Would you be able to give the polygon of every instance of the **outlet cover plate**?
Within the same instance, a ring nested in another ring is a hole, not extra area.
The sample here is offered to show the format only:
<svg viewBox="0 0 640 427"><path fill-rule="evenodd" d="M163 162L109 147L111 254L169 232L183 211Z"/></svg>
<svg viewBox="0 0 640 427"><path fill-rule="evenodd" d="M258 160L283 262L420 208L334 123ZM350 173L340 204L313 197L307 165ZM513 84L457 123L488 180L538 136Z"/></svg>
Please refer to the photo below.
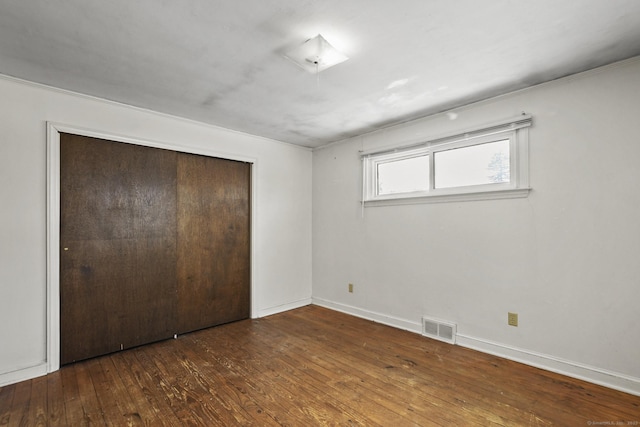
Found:
<svg viewBox="0 0 640 427"><path fill-rule="evenodd" d="M518 314L516 313L508 312L508 325L517 327L518 325Z"/></svg>

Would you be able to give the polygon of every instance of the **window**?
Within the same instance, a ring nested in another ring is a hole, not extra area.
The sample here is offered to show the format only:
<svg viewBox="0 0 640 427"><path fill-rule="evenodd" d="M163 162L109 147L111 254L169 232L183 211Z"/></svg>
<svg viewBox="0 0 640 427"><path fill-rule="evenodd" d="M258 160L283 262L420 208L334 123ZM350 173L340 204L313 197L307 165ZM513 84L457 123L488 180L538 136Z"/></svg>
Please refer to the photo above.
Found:
<svg viewBox="0 0 640 427"><path fill-rule="evenodd" d="M393 158L376 163L377 187L377 195L384 195L428 191L429 187L429 159L427 155L420 154L416 155L405 155L398 158Z"/></svg>
<svg viewBox="0 0 640 427"><path fill-rule="evenodd" d="M524 115L515 120L461 134L390 150L363 154L363 201L369 205L500 198L526 197L528 193L528 128L531 124L532 118Z"/></svg>
<svg viewBox="0 0 640 427"><path fill-rule="evenodd" d="M500 139L500 140L441 151L434 152L435 174L434 188L447 188L510 182L510 139Z"/></svg>

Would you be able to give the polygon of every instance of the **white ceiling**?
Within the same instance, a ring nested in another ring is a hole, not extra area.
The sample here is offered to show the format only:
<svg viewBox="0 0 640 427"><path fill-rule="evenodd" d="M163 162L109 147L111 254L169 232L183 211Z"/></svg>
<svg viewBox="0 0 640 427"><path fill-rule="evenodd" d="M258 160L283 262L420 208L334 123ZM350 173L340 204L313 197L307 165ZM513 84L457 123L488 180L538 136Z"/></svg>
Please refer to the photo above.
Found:
<svg viewBox="0 0 640 427"><path fill-rule="evenodd" d="M0 5L0 73L32 81L308 147L316 147L396 123L445 110L627 58L640 54L640 1L634 0L251 0L1 0ZM317 75L307 73L285 58L283 54L319 33L351 59Z"/></svg>

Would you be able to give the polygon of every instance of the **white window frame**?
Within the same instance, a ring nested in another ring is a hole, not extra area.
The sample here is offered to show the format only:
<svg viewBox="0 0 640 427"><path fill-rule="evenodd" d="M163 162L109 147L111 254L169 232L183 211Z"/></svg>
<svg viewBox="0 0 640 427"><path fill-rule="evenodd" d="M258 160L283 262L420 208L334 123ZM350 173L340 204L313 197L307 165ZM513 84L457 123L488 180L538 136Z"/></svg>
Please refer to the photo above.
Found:
<svg viewBox="0 0 640 427"><path fill-rule="evenodd" d="M363 206L380 206L384 205L496 199L528 197L529 189L528 129L532 123L532 117L524 114L513 120L500 122L480 128L419 143L401 145L397 147L380 151L362 153L363 181ZM435 188L435 155L439 152L489 143L509 139L510 163L510 181L505 183L496 183L445 188ZM425 191L385 194L378 194L377 166L383 163L416 157L425 155L429 156L429 189Z"/></svg>

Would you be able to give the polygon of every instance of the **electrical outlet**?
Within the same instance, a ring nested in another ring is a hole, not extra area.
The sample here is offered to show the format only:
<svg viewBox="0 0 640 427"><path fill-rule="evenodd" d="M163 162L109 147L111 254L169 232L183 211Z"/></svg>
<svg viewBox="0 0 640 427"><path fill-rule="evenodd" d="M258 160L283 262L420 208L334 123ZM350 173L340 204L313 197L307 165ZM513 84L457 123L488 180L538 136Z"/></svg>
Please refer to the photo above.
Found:
<svg viewBox="0 0 640 427"><path fill-rule="evenodd" d="M349 293L353 293L353 291L354 285L351 283L349 283L348 286L348 291Z"/></svg>
<svg viewBox="0 0 640 427"><path fill-rule="evenodd" d="M508 312L508 325L517 327L518 325L518 314L516 313Z"/></svg>

